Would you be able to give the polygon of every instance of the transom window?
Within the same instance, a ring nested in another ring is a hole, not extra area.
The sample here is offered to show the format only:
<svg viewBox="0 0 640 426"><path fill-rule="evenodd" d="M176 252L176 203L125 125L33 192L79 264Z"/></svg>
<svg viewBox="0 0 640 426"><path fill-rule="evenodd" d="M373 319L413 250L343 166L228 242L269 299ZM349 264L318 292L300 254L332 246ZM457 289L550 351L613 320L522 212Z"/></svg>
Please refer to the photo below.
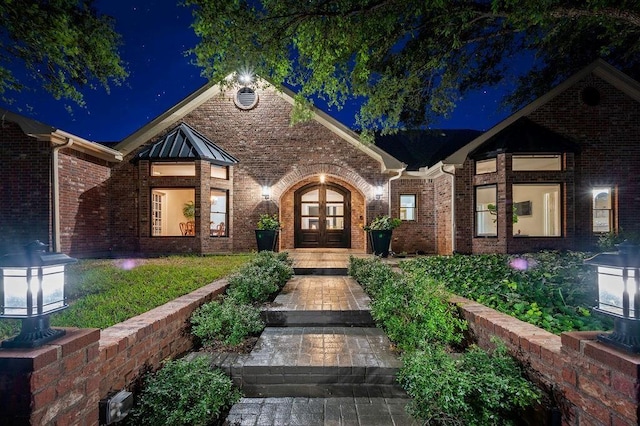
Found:
<svg viewBox="0 0 640 426"><path fill-rule="evenodd" d="M212 189L210 193L210 237L224 237L228 236L228 190Z"/></svg>
<svg viewBox="0 0 640 426"><path fill-rule="evenodd" d="M513 203L513 235L523 237L557 237L561 236L561 221L560 184L514 184L512 187Z"/></svg>
<svg viewBox="0 0 640 426"><path fill-rule="evenodd" d="M400 220L412 221L416 220L416 194L405 194L400 196Z"/></svg>
<svg viewBox="0 0 640 426"><path fill-rule="evenodd" d="M221 179L227 180L229 178L228 175L228 169L230 169L226 166L223 166L211 164L211 168L210 175L212 178Z"/></svg>
<svg viewBox="0 0 640 426"><path fill-rule="evenodd" d="M605 233L613 231L613 205L612 200L613 192L613 188L609 187L592 188L592 229L594 233Z"/></svg>
<svg viewBox="0 0 640 426"><path fill-rule="evenodd" d="M512 157L512 171L558 171L562 170L562 156L559 154L536 154L530 155L514 154Z"/></svg>
<svg viewBox="0 0 640 426"><path fill-rule="evenodd" d="M151 176L195 176L195 162L157 162L151 164Z"/></svg>
<svg viewBox="0 0 640 426"><path fill-rule="evenodd" d="M497 190L496 185L489 185L476 187L475 194L476 203L475 201L476 236L497 236L497 210L496 206L497 194Z"/></svg>
<svg viewBox="0 0 640 426"><path fill-rule="evenodd" d="M153 188L151 191L151 236L195 236L195 189L191 188Z"/></svg>
<svg viewBox="0 0 640 426"><path fill-rule="evenodd" d="M492 173L497 171L497 158L490 158L492 159L481 160L475 161L476 170L476 174L481 174Z"/></svg>

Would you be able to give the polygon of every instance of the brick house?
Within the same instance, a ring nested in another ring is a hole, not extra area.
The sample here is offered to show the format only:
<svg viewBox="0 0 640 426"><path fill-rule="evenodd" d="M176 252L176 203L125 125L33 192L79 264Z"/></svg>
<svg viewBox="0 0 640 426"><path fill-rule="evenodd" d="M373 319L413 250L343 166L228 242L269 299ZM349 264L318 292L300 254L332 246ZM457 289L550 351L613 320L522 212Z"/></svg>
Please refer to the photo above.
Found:
<svg viewBox="0 0 640 426"><path fill-rule="evenodd" d="M394 231L393 250L397 252L452 253L518 252L546 248L584 248L593 246L601 232L640 230L634 217L640 206L636 171L640 162L640 84L599 60L488 131L439 131L377 139L376 145L363 145L352 131L322 112L315 112L311 121L290 126L293 94L264 86L225 88L219 85L206 85L110 149L9 112L4 112L0 137L0 159L12 166L0 170L0 252L10 251L10 247L37 238L50 243L54 249L75 255L179 252L208 253L255 250L254 227L261 213L277 214L283 224L278 248L345 248L367 251L367 238L361 226L380 213L403 218L403 224Z"/></svg>

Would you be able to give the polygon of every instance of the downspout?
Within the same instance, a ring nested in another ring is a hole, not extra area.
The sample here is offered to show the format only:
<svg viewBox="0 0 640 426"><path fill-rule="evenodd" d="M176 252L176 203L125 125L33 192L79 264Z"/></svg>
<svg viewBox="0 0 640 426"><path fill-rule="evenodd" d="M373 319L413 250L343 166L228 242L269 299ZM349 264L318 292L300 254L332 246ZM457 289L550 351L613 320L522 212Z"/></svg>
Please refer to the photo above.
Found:
<svg viewBox="0 0 640 426"><path fill-rule="evenodd" d="M451 235L452 241L451 239L452 254L454 254L456 250L456 219L455 196L455 173L452 173L445 170L445 166L444 163L441 167L441 171L446 174L451 176Z"/></svg>
<svg viewBox="0 0 640 426"><path fill-rule="evenodd" d="M403 168L399 170L397 175L392 177L388 179L388 216L390 217L392 216L391 195L391 181L398 179L401 177L403 173L406 169L406 167Z"/></svg>
<svg viewBox="0 0 640 426"><path fill-rule="evenodd" d="M52 244L51 251L57 252L61 252L60 230L61 226L60 223L59 176L59 168L58 161L59 157L58 152L60 149L68 147L73 144L73 140L70 138L66 138L66 142L64 144L53 147L52 151L51 162L52 198Z"/></svg>

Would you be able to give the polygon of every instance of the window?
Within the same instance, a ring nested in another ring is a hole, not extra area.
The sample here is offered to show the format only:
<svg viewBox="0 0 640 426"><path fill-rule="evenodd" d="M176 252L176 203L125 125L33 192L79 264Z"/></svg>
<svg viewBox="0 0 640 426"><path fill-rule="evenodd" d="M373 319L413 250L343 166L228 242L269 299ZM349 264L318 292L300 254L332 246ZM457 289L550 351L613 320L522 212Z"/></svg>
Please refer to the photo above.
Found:
<svg viewBox="0 0 640 426"><path fill-rule="evenodd" d="M195 190L192 188L153 188L151 194L151 215L152 219L151 228L152 236L191 236L195 235L195 209L194 205L195 195Z"/></svg>
<svg viewBox="0 0 640 426"><path fill-rule="evenodd" d="M598 188L593 188L592 193L592 210L593 220L592 228L594 233L605 233L613 231L613 202L612 204L613 189L609 187L600 187Z"/></svg>
<svg viewBox="0 0 640 426"><path fill-rule="evenodd" d="M400 219L407 221L412 221L416 220L416 195L400 195Z"/></svg>
<svg viewBox="0 0 640 426"><path fill-rule="evenodd" d="M151 163L151 176L195 176L195 163L193 162L183 163Z"/></svg>
<svg viewBox="0 0 640 426"><path fill-rule="evenodd" d="M557 171L562 170L562 156L559 154L537 155L517 155L515 153L512 157L512 171Z"/></svg>
<svg viewBox="0 0 640 426"><path fill-rule="evenodd" d="M210 237L224 237L228 236L228 191L216 189L212 189L210 192Z"/></svg>
<svg viewBox="0 0 640 426"><path fill-rule="evenodd" d="M210 174L211 178L221 179L228 180L228 167L226 166L222 166L211 164L211 169Z"/></svg>
<svg viewBox="0 0 640 426"><path fill-rule="evenodd" d="M497 196L497 189L495 185L491 185L485 186L476 187L475 196L476 200L475 205L476 231L476 236L497 236L497 213L496 204Z"/></svg>
<svg viewBox="0 0 640 426"><path fill-rule="evenodd" d="M560 184L514 184L512 187L513 205L513 235L524 237L529 236L536 237L557 237L561 236L561 227Z"/></svg>
<svg viewBox="0 0 640 426"><path fill-rule="evenodd" d="M475 162L476 170L476 174L483 174L495 172L497 171L497 158L490 158L492 159L480 160Z"/></svg>

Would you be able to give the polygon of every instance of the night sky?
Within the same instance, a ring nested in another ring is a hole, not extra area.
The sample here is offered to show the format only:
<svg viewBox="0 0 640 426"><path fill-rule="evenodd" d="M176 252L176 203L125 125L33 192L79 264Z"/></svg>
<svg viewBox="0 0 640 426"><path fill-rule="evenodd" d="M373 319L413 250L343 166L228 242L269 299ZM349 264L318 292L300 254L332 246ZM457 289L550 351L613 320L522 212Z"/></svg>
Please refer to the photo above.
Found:
<svg viewBox="0 0 640 426"><path fill-rule="evenodd" d="M177 5L177 1L167 0L130 1L124 0L96 0L95 5L100 12L113 16L116 21L116 31L122 35L123 44L120 52L130 74L122 86L112 86L109 94L101 87L83 90L87 106L83 108L70 101L64 100L57 101L44 90L25 91L14 96L15 104L9 105L0 103L2 107L87 139L100 142L120 141L183 99L206 83L206 79L200 76L200 69L191 63L193 58L186 55L186 51L195 46L198 40L190 26L192 18L190 9ZM432 124L432 128L464 128L486 130L509 114L498 107L503 92L494 90L483 90L473 93L461 101L451 117ZM357 105L353 103L341 111L331 110L326 111L345 125L352 126Z"/></svg>

